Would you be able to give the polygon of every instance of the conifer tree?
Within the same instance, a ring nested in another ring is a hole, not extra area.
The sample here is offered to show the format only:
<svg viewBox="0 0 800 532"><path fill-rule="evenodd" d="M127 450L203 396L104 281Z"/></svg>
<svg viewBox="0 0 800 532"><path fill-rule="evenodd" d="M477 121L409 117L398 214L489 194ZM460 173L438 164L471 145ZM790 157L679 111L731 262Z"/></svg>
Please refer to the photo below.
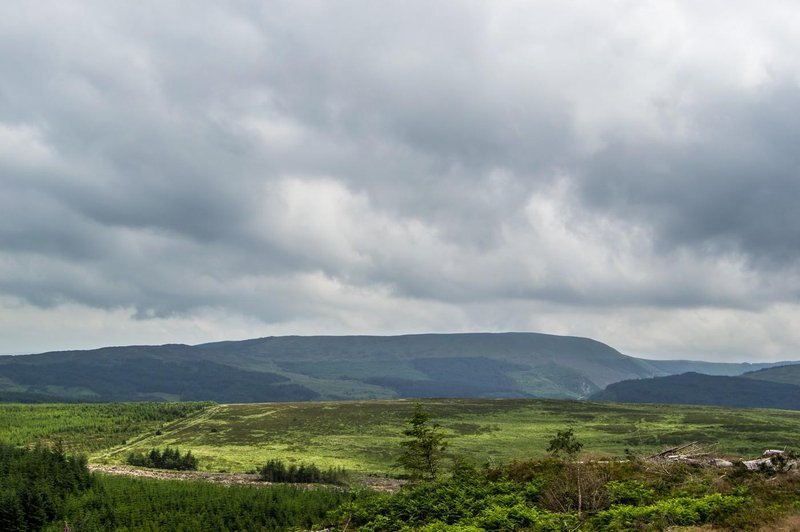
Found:
<svg viewBox="0 0 800 532"><path fill-rule="evenodd" d="M405 469L408 475L413 479L434 480L438 473L441 459L447 446L444 435L440 432L438 423L431 423L431 413L420 403L416 403L412 414L407 421L408 427L402 433L409 438L401 443L402 451L397 461L397 465Z"/></svg>

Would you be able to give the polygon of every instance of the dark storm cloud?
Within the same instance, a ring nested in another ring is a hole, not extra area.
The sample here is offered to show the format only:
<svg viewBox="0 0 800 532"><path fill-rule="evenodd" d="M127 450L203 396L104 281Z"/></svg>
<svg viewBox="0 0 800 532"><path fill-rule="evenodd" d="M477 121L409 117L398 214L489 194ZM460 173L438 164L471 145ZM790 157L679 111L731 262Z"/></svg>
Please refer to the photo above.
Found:
<svg viewBox="0 0 800 532"><path fill-rule="evenodd" d="M741 253L756 267L795 267L800 253L800 153L796 148L800 143L800 126L795 118L800 112L800 90L796 84L778 80L749 94L717 95L717 101L705 101L691 110L692 133L690 138L662 141L637 138L617 138L604 150L583 164L583 197L590 204L652 225L656 230L660 247L688 246L711 253Z"/></svg>
<svg viewBox="0 0 800 532"><path fill-rule="evenodd" d="M797 115L800 110L795 43L780 23L737 3L729 12L746 34L739 39L690 4L566 8L557 2L493 5L445 2L240 2L225 5L203 2L137 4L88 2L5 3L0 15L0 293L48 308L72 302L103 309L133 309L138 317L189 316L198 309L219 308L271 322L362 312L390 314L419 301L481 315L467 306L528 302L579 308L702 308L758 309L796 299L800 240ZM753 48L736 44L751 37Z"/></svg>

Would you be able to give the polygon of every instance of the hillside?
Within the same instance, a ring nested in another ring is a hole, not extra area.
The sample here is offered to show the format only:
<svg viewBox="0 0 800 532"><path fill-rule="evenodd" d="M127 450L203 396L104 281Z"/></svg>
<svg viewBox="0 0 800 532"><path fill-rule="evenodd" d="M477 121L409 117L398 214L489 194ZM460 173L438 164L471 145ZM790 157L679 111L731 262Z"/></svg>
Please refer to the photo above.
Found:
<svg viewBox="0 0 800 532"><path fill-rule="evenodd" d="M629 403L656 403L710 405L738 407L771 408L800 410L800 386L745 377L712 376L689 372L685 374L637 380L627 380L609 385L606 389L591 396L590 400Z"/></svg>
<svg viewBox="0 0 800 532"><path fill-rule="evenodd" d="M800 386L800 364L793 364L789 365L783 365L770 368L766 368L756 371L745 373L742 377L759 380Z"/></svg>
<svg viewBox="0 0 800 532"><path fill-rule="evenodd" d="M177 400L211 400L221 402L250 402L395 398L410 397L508 397L583 398L615 382L682 372L698 363L687 361L650 361L627 356L607 345L591 339L531 333L473 334L433 334L394 336L289 336L204 344L196 346L178 345L111 347L94 350L60 352L0 358L0 396L41 401L43 396L67 400L98 401ZM713 371L741 373L768 365L699 363Z"/></svg>

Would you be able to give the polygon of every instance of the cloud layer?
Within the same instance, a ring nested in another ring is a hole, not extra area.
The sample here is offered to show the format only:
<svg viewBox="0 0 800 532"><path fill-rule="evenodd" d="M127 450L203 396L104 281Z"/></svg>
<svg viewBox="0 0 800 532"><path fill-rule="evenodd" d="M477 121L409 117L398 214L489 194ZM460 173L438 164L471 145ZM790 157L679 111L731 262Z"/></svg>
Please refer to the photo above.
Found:
<svg viewBox="0 0 800 532"><path fill-rule="evenodd" d="M596 337L632 354L731 359L799 358L800 335L790 329L800 314L800 151L800 33L800 10L789 0L758 9L750 2L506 2L233 2L85 2L4 2L0 12L0 351L26 351L131 342L194 341L284 333L397 333L417 331L532 330Z"/></svg>

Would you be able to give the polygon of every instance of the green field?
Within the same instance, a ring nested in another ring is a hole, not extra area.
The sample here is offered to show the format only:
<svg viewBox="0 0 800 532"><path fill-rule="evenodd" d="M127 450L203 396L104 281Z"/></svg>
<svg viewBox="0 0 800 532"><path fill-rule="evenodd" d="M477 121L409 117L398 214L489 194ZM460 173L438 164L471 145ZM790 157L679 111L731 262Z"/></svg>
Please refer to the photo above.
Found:
<svg viewBox="0 0 800 532"><path fill-rule="evenodd" d="M210 403L152 403L0 405L0 440L14 445L62 441L66 449L90 453L90 461L102 463L122 463L131 451L146 451L153 447L177 446L193 452L200 460L201 470L238 472L254 470L273 457L290 462L312 462L322 467L344 467L348 470L391 475L404 424L413 407L413 400L279 403L218 405ZM800 448L800 412L691 406L607 404L575 401L533 400L449 399L424 401L448 437L450 453L468 456L477 463L543 456L549 439L558 430L571 426L585 446L584 452L599 455L622 456L627 449L642 453L689 441L716 443L720 452L736 456L756 455L766 448Z"/></svg>
<svg viewBox="0 0 800 532"><path fill-rule="evenodd" d="M571 426L584 445L584 452L597 455L623 456L626 449L641 452L659 450L670 445L693 441L718 444L718 452L735 456L758 455L766 448L800 448L800 412L788 411L664 405L624 405L572 401L532 400L447 399L423 401L449 438L450 453L468 456L477 463L496 462L543 456L549 440L557 430ZM254 470L272 457L292 462L312 462L322 467L336 466L367 473L391 474L405 421L413 407L413 401L388 401L283 403L215 405L163 426L159 436L153 431L123 445L91 455L91 462L122 463L130 451L145 451L153 447L177 446L199 457L201 469L232 472Z"/></svg>

